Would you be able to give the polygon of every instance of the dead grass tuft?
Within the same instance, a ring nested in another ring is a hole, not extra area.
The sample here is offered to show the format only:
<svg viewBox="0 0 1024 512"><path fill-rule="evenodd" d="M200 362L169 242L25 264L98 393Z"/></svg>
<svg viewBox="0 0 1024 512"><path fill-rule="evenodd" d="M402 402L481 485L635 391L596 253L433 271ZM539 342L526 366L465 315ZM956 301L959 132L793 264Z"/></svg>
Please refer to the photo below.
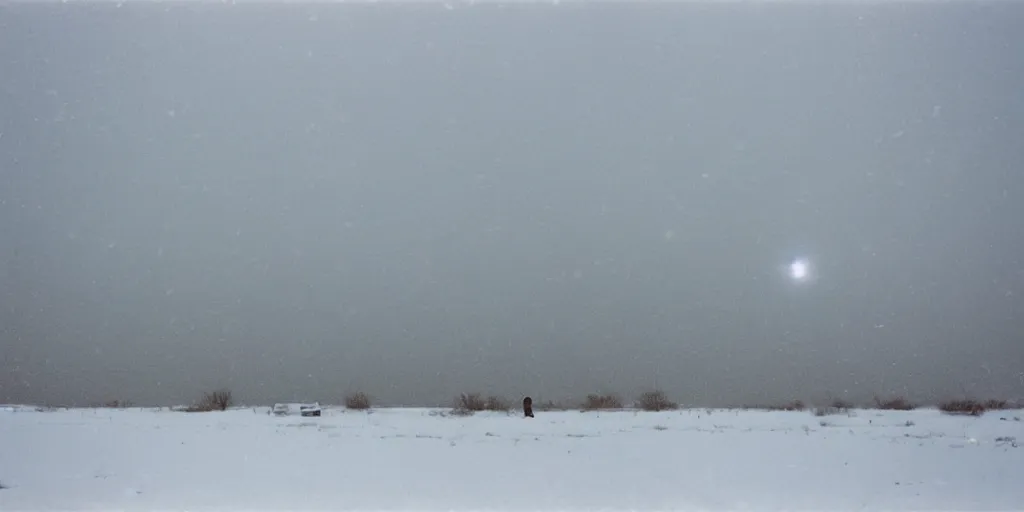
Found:
<svg viewBox="0 0 1024 512"><path fill-rule="evenodd" d="M485 402L485 410L489 411L508 412L511 408L511 404L506 400L500 397L494 396L489 396Z"/></svg>
<svg viewBox="0 0 1024 512"><path fill-rule="evenodd" d="M830 405L831 407L845 411L849 410L854 408L854 406L851 402L841 399L834 399Z"/></svg>
<svg viewBox="0 0 1024 512"><path fill-rule="evenodd" d="M619 409L623 408L622 402L617 396L608 394L609 395L589 394L581 407L585 411L605 410L614 409Z"/></svg>
<svg viewBox="0 0 1024 512"><path fill-rule="evenodd" d="M345 398L345 405L347 409L358 410L368 410L371 408L372 404L370 397L364 392L358 392L347 395Z"/></svg>
<svg viewBox="0 0 1024 512"><path fill-rule="evenodd" d="M663 391L659 390L644 392L637 400L637 405L641 410L654 412L678 409L679 405L675 402L671 401Z"/></svg>
<svg viewBox="0 0 1024 512"><path fill-rule="evenodd" d="M456 404L455 409L473 412L482 411L486 409L486 402L480 393L462 393L456 400Z"/></svg>
<svg viewBox="0 0 1024 512"><path fill-rule="evenodd" d="M121 400L112 400L103 404L103 408L123 409L135 407L131 401Z"/></svg>
<svg viewBox="0 0 1024 512"><path fill-rule="evenodd" d="M795 400L791 402L783 405L783 410L788 411L803 411L807 408L805 403L801 400Z"/></svg>
<svg viewBox="0 0 1024 512"><path fill-rule="evenodd" d="M962 400L951 400L939 404L939 409L943 412L948 414L978 416L982 415L988 410L1003 410L1012 408L1006 400L991 400L981 401L970 399L964 399Z"/></svg>
<svg viewBox="0 0 1024 512"><path fill-rule="evenodd" d="M884 410L889 410L908 411L916 409L916 405L910 402L901 396L893 397L887 399L883 399L876 396L874 400L877 409Z"/></svg>
<svg viewBox="0 0 1024 512"><path fill-rule="evenodd" d="M964 400L952 400L940 403L938 408L943 412L949 414L961 415L980 416L984 414L985 410L983 403L975 400L966 399Z"/></svg>
<svg viewBox="0 0 1024 512"><path fill-rule="evenodd" d="M1016 406L1005 400L997 400L991 399L985 401L983 405L988 410L1004 410L1015 409Z"/></svg>
<svg viewBox="0 0 1024 512"><path fill-rule="evenodd" d="M462 416L467 416L480 411L499 411L506 412L512 408L507 401L497 396L490 396L485 398L479 393L464 393L455 399L455 404L451 412L453 415Z"/></svg>
<svg viewBox="0 0 1024 512"><path fill-rule="evenodd" d="M787 403L772 405L749 405L741 407L740 409L770 411L802 411L806 409L806 404L801 400L796 400Z"/></svg>
<svg viewBox="0 0 1024 512"><path fill-rule="evenodd" d="M231 391L227 390L219 390L206 393L199 402L186 408L184 412L200 412L225 411L232 405L233 401Z"/></svg>
<svg viewBox="0 0 1024 512"><path fill-rule="evenodd" d="M555 402L551 400L546 400L533 408L540 411L548 412L553 411L564 411L569 409L562 404Z"/></svg>

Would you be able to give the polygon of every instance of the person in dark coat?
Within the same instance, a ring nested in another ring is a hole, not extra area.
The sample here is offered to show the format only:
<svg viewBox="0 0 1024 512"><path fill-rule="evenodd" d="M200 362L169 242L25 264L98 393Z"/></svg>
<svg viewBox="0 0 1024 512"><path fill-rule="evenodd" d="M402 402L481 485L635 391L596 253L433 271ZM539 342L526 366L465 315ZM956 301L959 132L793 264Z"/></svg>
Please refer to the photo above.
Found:
<svg viewBox="0 0 1024 512"><path fill-rule="evenodd" d="M532 407L532 398L528 396L523 399L523 405L524 417L534 418Z"/></svg>

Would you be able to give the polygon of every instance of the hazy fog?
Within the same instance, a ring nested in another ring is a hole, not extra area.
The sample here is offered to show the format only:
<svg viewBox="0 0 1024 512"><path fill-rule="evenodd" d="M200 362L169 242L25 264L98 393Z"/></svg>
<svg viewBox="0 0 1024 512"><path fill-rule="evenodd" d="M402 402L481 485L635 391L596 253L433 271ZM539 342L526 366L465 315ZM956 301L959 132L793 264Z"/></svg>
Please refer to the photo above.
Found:
<svg viewBox="0 0 1024 512"><path fill-rule="evenodd" d="M346 392L360 389L389 404L446 404L461 390L576 401L590 391L633 394L657 385L685 404L737 404L905 393L918 401L957 396L1018 398L1024 389L1024 5L1008 3L720 5L698 3L647 5L181 5L0 5L0 401L79 405L124 398L142 404L185 404L212 387L228 386L243 403L307 398L337 403ZM801 256L811 262L811 280L795 282L785 268Z"/></svg>

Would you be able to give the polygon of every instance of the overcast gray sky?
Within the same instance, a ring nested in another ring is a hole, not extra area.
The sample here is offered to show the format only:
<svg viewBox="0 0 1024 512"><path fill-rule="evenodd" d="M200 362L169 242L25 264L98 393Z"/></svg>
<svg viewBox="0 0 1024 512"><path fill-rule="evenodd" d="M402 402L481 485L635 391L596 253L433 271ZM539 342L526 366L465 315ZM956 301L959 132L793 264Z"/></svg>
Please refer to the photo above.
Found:
<svg viewBox="0 0 1024 512"><path fill-rule="evenodd" d="M213 387L230 387L243 403L310 398L335 403L348 391L364 390L385 404L446 404L462 390L574 401L593 391L631 396L656 384L687 405L742 404L899 394L921 401L960 396L1024 398L1024 31L1024 4L935 2L892 5L763 4L533 5L156 5L5 5L0 14L0 401L82 405L120 398L143 404L185 404ZM793 280L786 267L800 257L810 262L810 279Z"/></svg>

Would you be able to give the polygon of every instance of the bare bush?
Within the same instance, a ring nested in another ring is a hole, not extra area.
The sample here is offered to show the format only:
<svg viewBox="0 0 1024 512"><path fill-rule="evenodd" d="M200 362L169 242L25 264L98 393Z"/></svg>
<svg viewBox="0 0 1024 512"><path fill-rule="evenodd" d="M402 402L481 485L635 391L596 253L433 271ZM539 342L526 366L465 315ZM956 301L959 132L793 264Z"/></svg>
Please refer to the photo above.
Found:
<svg viewBox="0 0 1024 512"><path fill-rule="evenodd" d="M967 399L963 400L952 400L940 403L938 408L943 412L949 414L961 415L980 416L984 414L985 408L981 402L974 400Z"/></svg>
<svg viewBox="0 0 1024 512"><path fill-rule="evenodd" d="M841 399L836 399L831 402L831 407L838 409L844 412L850 409L855 408L851 402Z"/></svg>
<svg viewBox="0 0 1024 512"><path fill-rule="evenodd" d="M938 408L943 412L949 414L979 416L983 415L988 410L1002 410L1010 408L1008 402L1004 400L993 400L981 401L970 399L965 399L961 400L952 400L940 403Z"/></svg>
<svg viewBox="0 0 1024 512"><path fill-rule="evenodd" d="M609 395L589 394L582 406L582 409L586 411L616 409L621 409L623 405L620 399L614 395Z"/></svg>
<svg viewBox="0 0 1024 512"><path fill-rule="evenodd" d="M347 409L358 410L369 410L372 405L370 397L365 392L357 392L347 395L345 398L345 405Z"/></svg>
<svg viewBox="0 0 1024 512"><path fill-rule="evenodd" d="M783 410L788 411L804 411L806 408L806 404L801 400L796 400L783 405Z"/></svg>
<svg viewBox="0 0 1024 512"><path fill-rule="evenodd" d="M534 407L536 409L540 411L544 411L548 412L553 411L564 411L568 409L561 404L551 400L547 400Z"/></svg>
<svg viewBox="0 0 1024 512"><path fill-rule="evenodd" d="M637 400L637 405L641 410L654 412L678 409L678 404L670 400L664 392L660 390L655 390L642 393Z"/></svg>
<svg viewBox="0 0 1024 512"><path fill-rule="evenodd" d="M228 390L219 390L207 394L204 400L214 407L217 410L223 411L228 409L233 403L232 393Z"/></svg>
<svg viewBox="0 0 1024 512"><path fill-rule="evenodd" d="M227 410L233 402L230 390L218 390L206 393L200 401L185 409L186 412L200 412L223 411Z"/></svg>
<svg viewBox="0 0 1024 512"><path fill-rule="evenodd" d="M485 402L485 410L491 411L508 412L512 407L508 401L500 397L491 395L487 398Z"/></svg>
<svg viewBox="0 0 1024 512"><path fill-rule="evenodd" d="M802 411L806 409L806 404L800 400L796 400L794 401L781 404L769 405L749 405L741 407L743 409L773 411Z"/></svg>
<svg viewBox="0 0 1024 512"><path fill-rule="evenodd" d="M475 412L486 410L486 402L482 395L478 393L464 393L456 398L456 404L454 408L456 410Z"/></svg>
<svg viewBox="0 0 1024 512"><path fill-rule="evenodd" d="M471 415L476 412L483 411L508 411L512 408L507 401L497 396L490 396L485 398L479 393L464 393L455 399L455 405L452 410L452 414L464 416Z"/></svg>
<svg viewBox="0 0 1024 512"><path fill-rule="evenodd" d="M121 400L112 400L103 404L104 409L105 408L122 409L134 407L133 403L131 401Z"/></svg>
<svg viewBox="0 0 1024 512"><path fill-rule="evenodd" d="M882 410L889 410L908 411L916 409L916 405L910 402L901 396L893 397L886 399L882 399L876 396L874 400L876 405L876 408Z"/></svg>
<svg viewBox="0 0 1024 512"><path fill-rule="evenodd" d="M991 399L985 401L983 405L987 410L1005 410L1017 408L1014 405L1005 400L999 400Z"/></svg>

